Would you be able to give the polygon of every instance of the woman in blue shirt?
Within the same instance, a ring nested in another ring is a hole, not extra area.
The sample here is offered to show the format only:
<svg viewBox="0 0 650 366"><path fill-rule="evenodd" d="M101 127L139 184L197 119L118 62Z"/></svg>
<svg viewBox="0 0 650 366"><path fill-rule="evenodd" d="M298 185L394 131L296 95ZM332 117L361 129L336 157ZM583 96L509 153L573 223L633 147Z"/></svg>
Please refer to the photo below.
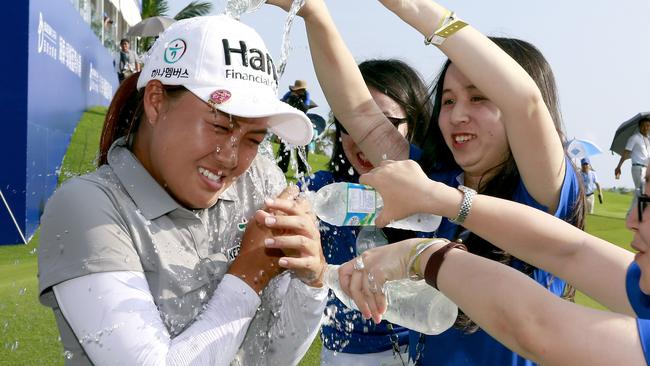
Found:
<svg viewBox="0 0 650 366"><path fill-rule="evenodd" d="M370 287L369 273L373 275L374 286L383 287L384 281L405 278L410 275L421 277L444 293L478 324L508 348L534 362L546 365L649 365L650 354L650 212L647 208L650 197L644 194L636 196L635 205L626 222L627 227L634 235L631 245L636 254L584 232L555 217L523 205L485 195L473 196L429 179L413 161L387 163L360 178L361 182L374 186L384 198L384 209L377 219L378 226L416 212L429 212L452 218L465 217L464 226L514 256L564 278L612 311L593 309L562 300L546 291L534 281L509 267L460 250L458 243L434 241L430 244L411 239L369 250L362 255L364 266L363 270L354 270L354 261L347 262L339 271L342 288L351 295L366 316L372 315L377 321L385 308L385 299L381 292L367 295L349 283L365 283ZM419 195L427 199L407 201L413 195ZM650 176L646 176L645 188L650 190Z"/></svg>
<svg viewBox="0 0 650 366"><path fill-rule="evenodd" d="M422 166L431 178L455 187L461 184L483 193L520 202L547 212L582 227L583 197L575 170L564 154L562 129L553 74L540 52L528 42L511 39L489 39L443 7L429 0L379 0L383 5L421 33L428 44L435 44L449 59L438 78L433 97L434 109L430 127L424 138ZM322 0L308 0L300 13L305 20L315 68L322 88L335 114L371 163L378 165L385 159L402 160L409 157L409 143L395 132L372 100L354 66L354 60L337 31ZM501 345L464 316L460 316L457 327L437 336L423 337L414 333L410 345L411 358L426 364L453 365L528 365L532 364ZM454 240L461 236L472 253L507 264L523 272L557 295L570 292L563 281L496 248L489 242L444 219L436 235ZM287 8L290 0L270 0ZM417 201L422 198L413 195L408 198Z"/></svg>
<svg viewBox="0 0 650 366"><path fill-rule="evenodd" d="M358 366L365 365L405 365L408 361L408 355L395 352L404 353L408 340L408 329L384 321L379 324L363 319L359 312L348 308L334 296L330 294L321 333L323 344L321 359L322 365L335 365L354 364ZM394 127L410 141L417 134L422 137L431 113L431 106L428 102L426 86L416 71L402 61L390 59L364 61L359 66L359 70L374 99L386 117L393 123ZM332 157L328 165L328 170L319 171L308 181L307 189L314 191L334 182L348 182L357 183L359 175L369 172L374 166L370 163L346 131L334 117L336 128ZM360 254L362 248L356 246L360 231L360 227L336 227L321 221L321 240L325 257L329 264L342 264ZM388 228L373 234L386 236L388 241L393 242L416 236L415 232ZM378 230L373 227L368 230Z"/></svg>

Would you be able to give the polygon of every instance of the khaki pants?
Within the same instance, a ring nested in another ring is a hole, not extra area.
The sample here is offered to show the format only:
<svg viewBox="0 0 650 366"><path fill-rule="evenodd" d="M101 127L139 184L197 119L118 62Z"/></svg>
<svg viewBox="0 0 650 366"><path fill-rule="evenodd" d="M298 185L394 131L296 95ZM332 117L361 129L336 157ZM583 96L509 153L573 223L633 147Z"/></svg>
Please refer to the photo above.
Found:
<svg viewBox="0 0 650 366"><path fill-rule="evenodd" d="M594 204L595 198L594 200L595 194L593 193L587 196L586 195L585 204L585 212L587 212L589 214L593 214L594 210Z"/></svg>

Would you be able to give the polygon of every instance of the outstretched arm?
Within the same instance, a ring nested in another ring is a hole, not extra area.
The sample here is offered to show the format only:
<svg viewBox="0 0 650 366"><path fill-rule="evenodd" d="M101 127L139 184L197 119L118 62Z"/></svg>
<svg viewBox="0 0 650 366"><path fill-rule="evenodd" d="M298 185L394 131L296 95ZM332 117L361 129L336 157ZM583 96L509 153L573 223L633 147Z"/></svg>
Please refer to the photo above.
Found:
<svg viewBox="0 0 650 366"><path fill-rule="evenodd" d="M513 202L479 194L474 198L469 215L463 226L498 247L520 259L552 273L566 280L576 287L615 311L630 315L634 314L628 301L625 288L625 278L628 266L633 260L633 253L588 234L557 218L536 209ZM416 162L409 161L385 162L379 167L361 177L360 182L375 187L384 199L384 207L376 222L379 227L393 220L402 218L416 212L428 212L451 218L457 217L463 195L459 190L428 179ZM411 197L419 197L415 201Z"/></svg>
<svg viewBox="0 0 650 366"><path fill-rule="evenodd" d="M635 317L616 313L591 309L565 301L555 296L521 272L497 262L452 248L446 255L439 270L436 283L439 289L454 302L474 321L508 348L540 364L557 365L610 365L614 364L645 365L645 361ZM381 292L372 293L367 290L369 286L360 287L359 284L369 283L368 275L370 272L380 288L385 281L406 277L405 266L393 268L395 263L408 263L409 254L414 246L420 243L422 239L410 239L404 241L372 249L363 253L364 269L355 271L353 260L345 264L339 270L342 287L355 301L366 317L370 316L370 308L374 317L385 309L385 298ZM443 242L432 246L419 257L420 264L418 273L422 276L431 255L447 243Z"/></svg>
<svg viewBox="0 0 650 366"><path fill-rule="evenodd" d="M320 85L334 114L343 125L357 144L372 163L377 166L384 159L400 160L408 158L409 147L406 139L393 127L373 100L354 59L340 35L331 17L327 8L322 0L307 0L303 8L298 14L304 18L314 66ZM288 9L292 0L270 0L267 2Z"/></svg>
<svg viewBox="0 0 650 366"><path fill-rule="evenodd" d="M499 47L470 25L462 29L448 39L439 47L469 80L494 103L499 107L510 147L520 173L528 191L538 202L548 207L550 212L554 212L557 207L565 171L564 150L551 115L535 82L520 65ZM431 36L447 12L445 8L430 0L379 0L382 4L426 37Z"/></svg>

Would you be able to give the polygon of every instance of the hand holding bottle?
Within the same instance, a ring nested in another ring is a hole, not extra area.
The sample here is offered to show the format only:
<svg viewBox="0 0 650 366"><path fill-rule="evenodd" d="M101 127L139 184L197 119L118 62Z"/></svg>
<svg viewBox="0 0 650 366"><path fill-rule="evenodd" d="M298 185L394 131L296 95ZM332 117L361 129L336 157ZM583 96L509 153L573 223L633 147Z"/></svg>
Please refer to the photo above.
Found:
<svg viewBox="0 0 650 366"><path fill-rule="evenodd" d="M379 227L383 227L393 221L419 213L426 213L444 216L442 210L436 207L438 202L437 194L439 190L449 189L449 187L429 179L418 164L412 160L396 161L386 160L378 167L360 177L360 183L372 186L382 197L384 206L374 223Z"/></svg>
<svg viewBox="0 0 650 366"><path fill-rule="evenodd" d="M341 289L352 299L365 318L372 318L377 323L381 322L382 314L387 310L387 299L384 290L384 284L389 281L407 280L413 287L418 283L408 279L408 267L414 254L413 249L424 240L420 238L414 238L368 250L358 257L342 265L339 269L339 280ZM433 304L419 304L422 313L418 315L423 319L429 315L427 306ZM441 240L430 247L434 250L446 244L446 241ZM426 285L427 290L438 292L436 290ZM418 309L418 304L410 304ZM448 325L454 324L452 319ZM402 297L394 293L397 298Z"/></svg>

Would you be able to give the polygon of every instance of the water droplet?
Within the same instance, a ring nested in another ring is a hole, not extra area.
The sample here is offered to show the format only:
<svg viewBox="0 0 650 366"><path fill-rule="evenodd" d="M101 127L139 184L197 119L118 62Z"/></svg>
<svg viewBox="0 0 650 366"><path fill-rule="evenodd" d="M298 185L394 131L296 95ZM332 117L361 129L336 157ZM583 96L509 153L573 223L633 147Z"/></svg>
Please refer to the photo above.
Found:
<svg viewBox="0 0 650 366"><path fill-rule="evenodd" d="M25 295L25 294L27 290L26 288L23 288L19 290L19 296L21 296Z"/></svg>
<svg viewBox="0 0 650 366"><path fill-rule="evenodd" d="M355 172L353 167L350 167L348 171L348 173L351 177L352 176L356 173Z"/></svg>
<svg viewBox="0 0 650 366"><path fill-rule="evenodd" d="M71 351L67 350L65 350L63 354L63 355L66 360L70 360L71 359L75 356L74 355Z"/></svg>

